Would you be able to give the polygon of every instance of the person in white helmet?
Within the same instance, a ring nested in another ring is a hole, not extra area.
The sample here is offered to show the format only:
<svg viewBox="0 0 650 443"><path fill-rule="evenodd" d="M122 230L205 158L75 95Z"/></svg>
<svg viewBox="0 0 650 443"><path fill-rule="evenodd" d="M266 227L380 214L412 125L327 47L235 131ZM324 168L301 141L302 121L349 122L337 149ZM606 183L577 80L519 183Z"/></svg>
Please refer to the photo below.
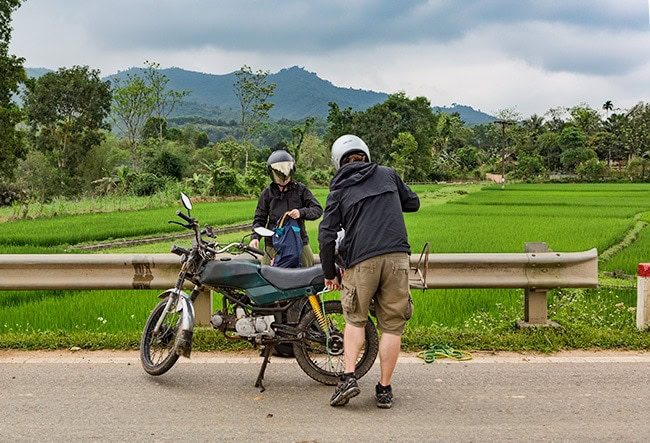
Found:
<svg viewBox="0 0 650 443"><path fill-rule="evenodd" d="M263 190L259 198L253 222L253 228L260 226L273 229L280 218L288 211L288 216L296 220L300 228L303 245L301 260L301 265L306 268L314 265L313 253L309 245L309 239L305 227L305 220L316 220L322 215L323 209L306 185L295 181L293 177L295 170L295 160L286 150L275 150L269 157L267 161L267 170L272 180L271 184ZM268 237L264 239L266 253L263 259L263 264L269 264L271 258L275 256L275 251L273 247L272 238ZM260 235L253 233L250 245L258 249Z"/></svg>
<svg viewBox="0 0 650 443"><path fill-rule="evenodd" d="M391 408L393 400L391 381L401 348L401 337L406 321L411 317L413 309L408 280L410 248L402 212L416 212L419 208L419 198L401 179L393 169L371 163L369 150L365 142L355 135L345 135L338 138L332 146L331 157L337 172L331 182L323 219L319 227L320 256L326 285L330 290L341 289L341 302L346 323L344 335L344 351L345 369L330 401L331 406L343 406L361 392L354 374L357 359L364 342L364 327L368 319L370 303L374 296L377 326L382 332L379 349L381 375L375 389L376 405L380 408ZM337 234L341 228L346 231L338 250L344 265L342 281L338 280L334 263Z"/></svg>

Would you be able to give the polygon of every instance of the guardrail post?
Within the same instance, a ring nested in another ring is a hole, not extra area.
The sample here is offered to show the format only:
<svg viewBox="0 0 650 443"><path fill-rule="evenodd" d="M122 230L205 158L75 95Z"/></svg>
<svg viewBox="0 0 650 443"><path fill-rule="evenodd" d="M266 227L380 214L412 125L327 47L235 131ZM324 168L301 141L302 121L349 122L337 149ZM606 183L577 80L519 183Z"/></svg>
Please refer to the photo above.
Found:
<svg viewBox="0 0 650 443"><path fill-rule="evenodd" d="M638 264L637 291L637 297L636 324L638 329L643 330L647 329L650 325L650 263Z"/></svg>
<svg viewBox="0 0 650 443"><path fill-rule="evenodd" d="M558 327L559 325L555 322L548 321L547 298L548 289L530 288L525 288L524 299L524 320L517 323L517 327L521 328L547 326ZM535 253L552 252L544 242L527 242L525 245L525 253Z"/></svg>
<svg viewBox="0 0 650 443"><path fill-rule="evenodd" d="M205 291L201 291L199 295L194 302L195 316L195 324L198 326L209 326L211 318L212 312L212 291L208 290L203 290Z"/></svg>

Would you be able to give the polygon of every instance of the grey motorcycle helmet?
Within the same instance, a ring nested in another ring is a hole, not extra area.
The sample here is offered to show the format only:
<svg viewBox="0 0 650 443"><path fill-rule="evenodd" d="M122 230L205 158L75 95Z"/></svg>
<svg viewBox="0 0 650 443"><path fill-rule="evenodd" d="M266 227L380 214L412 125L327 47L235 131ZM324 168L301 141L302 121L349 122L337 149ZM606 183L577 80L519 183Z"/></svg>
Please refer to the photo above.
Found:
<svg viewBox="0 0 650 443"><path fill-rule="evenodd" d="M351 154L356 153L361 153L365 155L369 163L371 159L369 148L361 138L351 134L346 134L336 139L332 146L331 157L332 162L336 170L340 169L342 161Z"/></svg>
<svg viewBox="0 0 650 443"><path fill-rule="evenodd" d="M295 173L295 160L286 150L278 150L271 153L267 160L267 172L272 180L275 174L283 180L292 177Z"/></svg>

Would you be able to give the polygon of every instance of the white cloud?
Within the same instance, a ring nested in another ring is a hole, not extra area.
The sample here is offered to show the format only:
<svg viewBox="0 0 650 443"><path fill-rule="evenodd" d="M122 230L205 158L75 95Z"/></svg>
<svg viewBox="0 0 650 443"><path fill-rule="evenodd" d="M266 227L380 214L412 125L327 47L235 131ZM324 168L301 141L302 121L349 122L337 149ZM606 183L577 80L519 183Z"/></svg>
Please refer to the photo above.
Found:
<svg viewBox="0 0 650 443"><path fill-rule="evenodd" d="M640 0L620 0L522 1L439 0L393 2L351 1L309 2L288 0L280 4L242 0L236 2L153 0L140 1L28 0L15 14L11 52L26 58L26 66L54 68L82 63L101 70L104 75L142 64L146 60L197 71L221 74L232 72L244 64L274 71L297 64L340 86L391 92L403 90L410 96L425 95L435 105L462 103L490 112L515 105L523 114L543 113L551 106L570 106L585 101L598 108L607 99L624 108L642 100L649 101L647 81L650 70L650 33L647 22L647 5Z"/></svg>

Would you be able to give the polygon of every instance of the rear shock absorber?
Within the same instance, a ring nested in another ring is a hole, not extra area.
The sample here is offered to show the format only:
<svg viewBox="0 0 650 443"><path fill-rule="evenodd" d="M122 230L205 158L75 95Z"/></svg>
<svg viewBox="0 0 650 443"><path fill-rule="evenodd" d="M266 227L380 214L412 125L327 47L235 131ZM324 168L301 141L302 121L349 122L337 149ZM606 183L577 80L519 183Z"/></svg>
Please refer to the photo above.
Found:
<svg viewBox="0 0 650 443"><path fill-rule="evenodd" d="M309 295L308 299L314 312L315 316L320 327L323 332L327 332L329 323L325 317L322 311L320 301L318 295Z"/></svg>

